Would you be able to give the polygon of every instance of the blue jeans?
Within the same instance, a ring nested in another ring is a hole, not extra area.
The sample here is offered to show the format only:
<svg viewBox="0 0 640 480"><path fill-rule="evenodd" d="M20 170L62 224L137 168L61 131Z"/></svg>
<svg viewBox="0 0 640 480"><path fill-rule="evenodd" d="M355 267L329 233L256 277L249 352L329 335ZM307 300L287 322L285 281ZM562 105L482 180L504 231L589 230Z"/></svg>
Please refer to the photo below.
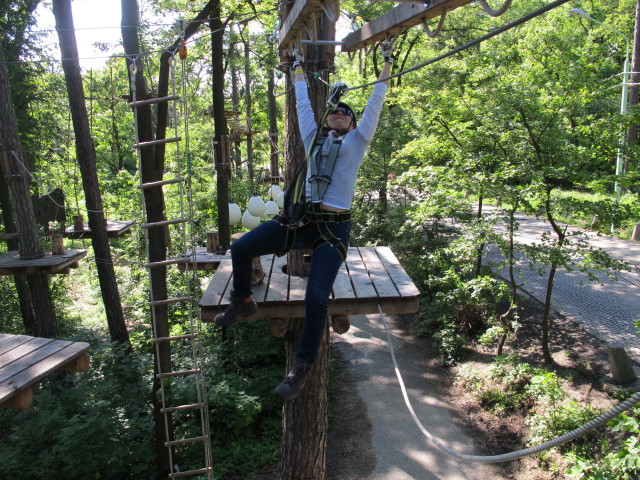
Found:
<svg viewBox="0 0 640 480"><path fill-rule="evenodd" d="M342 256L338 249L325 242L313 251L305 298L305 314L301 339L296 354L298 358L307 362L315 361L327 320L328 302L334 282L343 260ZM252 259L258 256L282 252L284 248L288 228L271 219L248 232L231 245L233 272L233 294L243 297L252 295L251 284ZM321 236L316 223L311 222L297 229L293 249L312 248L313 243ZM340 239L347 249L351 230L351 221L338 223L329 223L328 227L334 235Z"/></svg>

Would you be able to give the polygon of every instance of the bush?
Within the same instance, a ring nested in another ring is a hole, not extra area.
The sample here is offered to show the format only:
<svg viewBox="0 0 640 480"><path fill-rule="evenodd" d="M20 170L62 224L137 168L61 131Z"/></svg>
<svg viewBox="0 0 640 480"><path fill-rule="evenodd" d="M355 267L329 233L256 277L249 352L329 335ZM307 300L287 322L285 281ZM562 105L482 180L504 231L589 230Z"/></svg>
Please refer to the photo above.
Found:
<svg viewBox="0 0 640 480"><path fill-rule="evenodd" d="M135 355L125 356L118 352L113 353L109 345L97 344L92 346L92 368L74 378L68 375L50 375L34 397L34 404L28 409L19 413L0 411L0 429L2 433L0 455L0 477L18 479L48 478L83 479L95 478L106 479L136 479L155 478L154 430L149 399L148 377L142 375L151 368L147 357Z"/></svg>

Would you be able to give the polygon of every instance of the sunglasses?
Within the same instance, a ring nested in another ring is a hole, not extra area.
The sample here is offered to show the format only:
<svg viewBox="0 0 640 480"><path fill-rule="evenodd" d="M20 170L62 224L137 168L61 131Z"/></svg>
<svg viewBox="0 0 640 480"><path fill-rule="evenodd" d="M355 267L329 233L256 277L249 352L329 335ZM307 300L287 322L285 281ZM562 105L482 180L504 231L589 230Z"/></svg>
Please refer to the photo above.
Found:
<svg viewBox="0 0 640 480"><path fill-rule="evenodd" d="M338 107L331 112L330 111L331 114L342 113L343 115L352 116L353 116L352 112L349 110L345 108L341 107Z"/></svg>

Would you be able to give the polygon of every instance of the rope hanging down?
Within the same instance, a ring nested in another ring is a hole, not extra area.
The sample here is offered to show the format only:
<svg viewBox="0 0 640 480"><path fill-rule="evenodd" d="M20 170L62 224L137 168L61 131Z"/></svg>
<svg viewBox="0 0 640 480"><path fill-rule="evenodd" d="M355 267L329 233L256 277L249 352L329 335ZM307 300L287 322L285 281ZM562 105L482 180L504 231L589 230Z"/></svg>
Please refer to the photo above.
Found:
<svg viewBox="0 0 640 480"><path fill-rule="evenodd" d="M478 2L487 14L494 17L499 16L506 12L509 8L511 6L512 0L506 0L502 7L496 10L492 9L488 4L487 0L478 0Z"/></svg>
<svg viewBox="0 0 640 480"><path fill-rule="evenodd" d="M449 51L437 57L431 59L425 62L385 78L380 79L354 87L347 88L350 90L355 90L377 84L406 74L422 68L456 54L504 32L522 24L536 17L568 2L570 0L556 0L556 1L528 14L513 22L498 28L485 35Z"/></svg>
<svg viewBox="0 0 640 480"><path fill-rule="evenodd" d="M426 438L442 451L456 458L468 461L484 463L496 463L509 461L538 453L560 445L579 437L589 431L605 424L619 414L630 409L640 402L640 391L615 407L576 429L561 436L536 446L503 454L483 456L460 453L446 446L423 426L412 406L397 363L389 328L380 305L378 305L379 314L384 326L390 353L404 400L414 422Z"/></svg>

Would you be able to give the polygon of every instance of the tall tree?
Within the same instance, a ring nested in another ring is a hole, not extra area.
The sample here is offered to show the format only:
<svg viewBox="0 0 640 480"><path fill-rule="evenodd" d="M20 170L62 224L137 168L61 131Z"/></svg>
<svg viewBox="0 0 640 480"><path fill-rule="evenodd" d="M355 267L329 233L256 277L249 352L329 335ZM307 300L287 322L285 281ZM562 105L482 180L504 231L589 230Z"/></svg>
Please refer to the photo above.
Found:
<svg viewBox="0 0 640 480"><path fill-rule="evenodd" d="M91 137L77 46L70 0L53 0L53 8L60 45L62 60L75 136L76 151L81 173L92 243L101 291L106 313L111 340L131 347L119 293L107 232L106 222L98 180L95 148Z"/></svg>
<svg viewBox="0 0 640 480"><path fill-rule="evenodd" d="M283 429L281 471L281 478L286 479L308 478L323 479L326 474L326 449L328 422L327 398L329 362L328 327L320 344L317 358L305 386L295 399L285 403L283 413ZM305 54L309 85L309 97L318 119L325 107L328 94L326 86L329 68L333 65L334 55L334 46L310 45L305 48ZM291 84L292 80L288 74L287 80L286 117L286 156L287 160L286 185L292 185L295 173L305 160L305 154L295 112L295 98ZM289 330L286 335L287 371L291 370L295 361L295 353L302 328L302 318L289 322ZM288 268L292 275L308 275L308 268L303 259L304 251L291 251L288 257ZM318 38L334 40L335 36L335 24L322 14L317 20ZM285 4L282 14L284 20L292 5ZM338 11L338 1L332 3L333 8Z"/></svg>
<svg viewBox="0 0 640 480"><path fill-rule="evenodd" d="M2 170L8 178L12 206L20 244L20 257L26 260L43 257L44 253L38 243L36 223L29 194L28 181L29 177L25 166L27 162L25 152L19 137L15 114L11 97L11 91L3 48L0 48L0 137ZM59 334L58 327L47 275L36 274L27 276L27 280L34 310L37 335L45 337L54 337Z"/></svg>

